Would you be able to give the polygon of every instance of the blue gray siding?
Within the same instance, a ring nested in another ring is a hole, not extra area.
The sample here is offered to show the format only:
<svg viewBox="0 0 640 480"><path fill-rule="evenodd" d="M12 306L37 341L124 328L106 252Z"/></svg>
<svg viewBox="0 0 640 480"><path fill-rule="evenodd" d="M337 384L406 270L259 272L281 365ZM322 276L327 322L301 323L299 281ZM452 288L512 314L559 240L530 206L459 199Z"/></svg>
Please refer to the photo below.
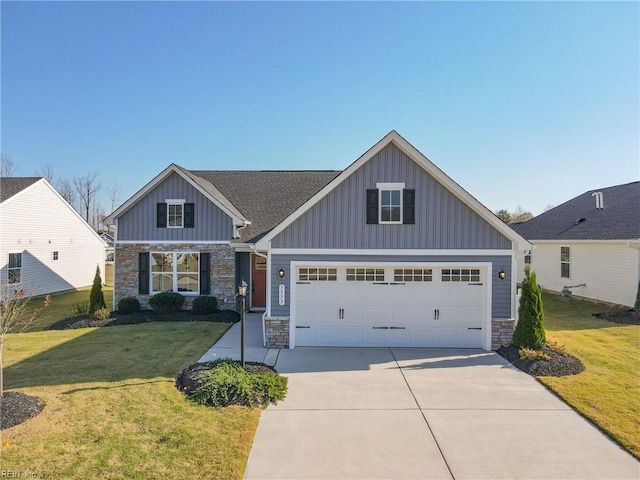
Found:
<svg viewBox="0 0 640 480"><path fill-rule="evenodd" d="M117 235L119 241L230 241L233 235L233 226L231 218L202 194L177 174L173 173L118 219ZM183 199L188 203L195 203L195 228L156 228L156 203L165 202L166 199Z"/></svg>
<svg viewBox="0 0 640 480"><path fill-rule="evenodd" d="M290 265L291 261L306 262L321 262L325 261L348 262L396 262L400 263L411 262L435 262L439 263L454 262L458 263L471 262L492 262L492 270L489 274L492 282L492 319L506 319L511 318L511 255L497 256L457 256L453 255L441 256L402 256L386 255L382 256L374 255L361 256L355 255L271 255L271 316L290 316L290 283L294 278ZM283 283L287 286L286 301L284 306L278 305L278 285ZM281 267L286 271L285 283L277 275ZM503 269L507 275L505 280L498 280L497 273Z"/></svg>
<svg viewBox="0 0 640 480"><path fill-rule="evenodd" d="M317 248L418 249L512 249L510 241L444 187L434 178L393 144L390 144L352 174L317 204L272 240L272 248ZM416 189L416 225L366 225L365 193L367 189L375 188L377 182L404 182L407 189Z"/></svg>

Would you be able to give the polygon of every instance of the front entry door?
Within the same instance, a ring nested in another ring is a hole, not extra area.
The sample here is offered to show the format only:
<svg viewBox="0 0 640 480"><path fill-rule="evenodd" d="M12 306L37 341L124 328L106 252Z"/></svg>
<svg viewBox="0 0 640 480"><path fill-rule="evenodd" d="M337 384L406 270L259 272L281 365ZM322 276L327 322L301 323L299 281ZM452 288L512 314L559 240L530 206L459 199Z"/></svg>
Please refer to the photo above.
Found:
<svg viewBox="0 0 640 480"><path fill-rule="evenodd" d="M252 274L251 297L252 307L259 308L266 308L266 271L267 263L266 258L251 254L252 268Z"/></svg>

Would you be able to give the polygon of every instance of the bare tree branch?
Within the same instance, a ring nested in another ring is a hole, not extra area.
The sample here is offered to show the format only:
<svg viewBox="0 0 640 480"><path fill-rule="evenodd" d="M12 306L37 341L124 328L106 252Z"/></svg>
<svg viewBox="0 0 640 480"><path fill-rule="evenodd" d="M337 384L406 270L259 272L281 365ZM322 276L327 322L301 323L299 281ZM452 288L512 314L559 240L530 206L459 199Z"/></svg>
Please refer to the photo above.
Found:
<svg viewBox="0 0 640 480"><path fill-rule="evenodd" d="M62 178L57 183L57 189L61 196L73 207L76 200L74 188L70 181L68 179Z"/></svg>
<svg viewBox="0 0 640 480"><path fill-rule="evenodd" d="M54 173L53 168L50 164L47 164L37 172L35 173L39 176L41 176L46 179L49 183L53 184L54 177Z"/></svg>
<svg viewBox="0 0 640 480"><path fill-rule="evenodd" d="M110 212L113 212L117 203L119 199L118 197L120 192L121 188L117 181L116 181L111 184L111 186L106 190L109 195L111 203L111 207Z"/></svg>
<svg viewBox="0 0 640 480"><path fill-rule="evenodd" d="M2 152L0 160L0 177L10 177L14 176L17 169L14 161L10 155L3 153Z"/></svg>
<svg viewBox="0 0 640 480"><path fill-rule="evenodd" d="M81 206L85 211L85 221L90 224L90 218L91 208L95 195L100 190L101 185L95 181L99 173L95 172L89 172L86 176L80 177L73 177L73 183L80 199Z"/></svg>

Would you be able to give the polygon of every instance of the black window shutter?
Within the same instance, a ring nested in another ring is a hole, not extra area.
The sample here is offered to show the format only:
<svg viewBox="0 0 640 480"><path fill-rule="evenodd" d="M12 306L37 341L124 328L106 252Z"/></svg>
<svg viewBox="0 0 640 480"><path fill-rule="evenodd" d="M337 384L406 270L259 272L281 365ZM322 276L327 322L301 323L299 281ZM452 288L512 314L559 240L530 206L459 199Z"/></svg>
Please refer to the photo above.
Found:
<svg viewBox="0 0 640 480"><path fill-rule="evenodd" d="M403 224L415 224L415 189L403 189Z"/></svg>
<svg viewBox="0 0 640 480"><path fill-rule="evenodd" d="M194 228L194 203L185 203L184 206L184 227L187 228Z"/></svg>
<svg viewBox="0 0 640 480"><path fill-rule="evenodd" d="M139 294L149 294L149 252L140 252L139 255L138 277L139 283Z"/></svg>
<svg viewBox="0 0 640 480"><path fill-rule="evenodd" d="M210 253L200 253L200 295L206 295L210 294Z"/></svg>
<svg viewBox="0 0 640 480"><path fill-rule="evenodd" d="M366 224L378 224L378 189L367 189L366 196Z"/></svg>
<svg viewBox="0 0 640 480"><path fill-rule="evenodd" d="M165 203L157 203L157 211L156 209L157 217L157 228L166 228L167 226L167 204Z"/></svg>

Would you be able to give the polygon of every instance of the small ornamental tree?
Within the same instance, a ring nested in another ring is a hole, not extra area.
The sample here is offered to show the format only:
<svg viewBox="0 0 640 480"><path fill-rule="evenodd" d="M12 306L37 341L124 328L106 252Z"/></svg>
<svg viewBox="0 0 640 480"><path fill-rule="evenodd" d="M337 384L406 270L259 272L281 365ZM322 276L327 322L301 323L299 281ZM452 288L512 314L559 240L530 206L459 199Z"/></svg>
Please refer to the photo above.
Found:
<svg viewBox="0 0 640 480"><path fill-rule="evenodd" d="M546 344L546 340L544 326L544 316L542 298L540 289L537 283L536 274L530 270L528 264L525 269L525 276L521 286L521 295L519 309L519 318L513 336L513 341L517 346L536 349L540 349Z"/></svg>
<svg viewBox="0 0 640 480"><path fill-rule="evenodd" d="M102 290L102 283L100 273L99 264L96 268L96 270L90 295L89 306L89 313L92 314L97 310L104 308L106 308L104 297Z"/></svg>

